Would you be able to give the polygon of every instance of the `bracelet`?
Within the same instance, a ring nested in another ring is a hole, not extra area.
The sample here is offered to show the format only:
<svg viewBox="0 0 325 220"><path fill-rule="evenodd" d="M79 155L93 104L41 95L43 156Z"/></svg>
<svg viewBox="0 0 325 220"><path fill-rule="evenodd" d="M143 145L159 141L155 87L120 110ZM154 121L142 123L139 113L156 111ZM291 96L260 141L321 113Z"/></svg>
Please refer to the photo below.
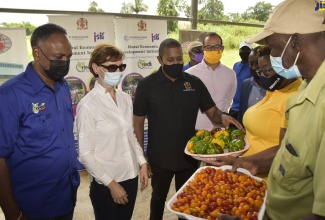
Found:
<svg viewBox="0 0 325 220"><path fill-rule="evenodd" d="M22 211L20 211L20 214L18 218L16 219L19 220L20 220L22 216Z"/></svg>
<svg viewBox="0 0 325 220"><path fill-rule="evenodd" d="M217 110L219 111L220 118L223 114L228 115L230 115L226 112L222 112L221 110Z"/></svg>

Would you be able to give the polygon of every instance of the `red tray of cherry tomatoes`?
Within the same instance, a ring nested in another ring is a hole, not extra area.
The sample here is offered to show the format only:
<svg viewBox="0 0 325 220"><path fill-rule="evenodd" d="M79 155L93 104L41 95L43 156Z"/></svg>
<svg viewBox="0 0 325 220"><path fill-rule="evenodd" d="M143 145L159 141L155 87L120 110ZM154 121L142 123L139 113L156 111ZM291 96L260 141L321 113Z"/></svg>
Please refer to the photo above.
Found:
<svg viewBox="0 0 325 220"><path fill-rule="evenodd" d="M266 183L263 179L251 175L249 171L244 169L240 168L235 172L230 172L231 166L227 165L222 167L206 166L199 168L183 186L176 193L168 202L166 205L168 210L176 215L180 218L192 220L201 220L203 219L216 220L218 212L234 216L237 216L243 219L262 220L265 210L265 202L267 194L267 188Z"/></svg>

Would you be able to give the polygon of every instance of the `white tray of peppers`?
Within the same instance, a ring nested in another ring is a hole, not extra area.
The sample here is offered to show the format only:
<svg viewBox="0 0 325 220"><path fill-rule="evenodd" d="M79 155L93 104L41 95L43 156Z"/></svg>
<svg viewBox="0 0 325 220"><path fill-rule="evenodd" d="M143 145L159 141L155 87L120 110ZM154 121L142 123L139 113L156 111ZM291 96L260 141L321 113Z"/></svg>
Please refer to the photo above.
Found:
<svg viewBox="0 0 325 220"><path fill-rule="evenodd" d="M184 151L188 155L189 155L198 160L207 159L215 160L216 157L227 156L232 156L237 157L241 155L246 152L249 148L249 144L245 135L242 131L236 128L231 128L225 129L221 128L211 132L204 130L200 130L188 141Z"/></svg>

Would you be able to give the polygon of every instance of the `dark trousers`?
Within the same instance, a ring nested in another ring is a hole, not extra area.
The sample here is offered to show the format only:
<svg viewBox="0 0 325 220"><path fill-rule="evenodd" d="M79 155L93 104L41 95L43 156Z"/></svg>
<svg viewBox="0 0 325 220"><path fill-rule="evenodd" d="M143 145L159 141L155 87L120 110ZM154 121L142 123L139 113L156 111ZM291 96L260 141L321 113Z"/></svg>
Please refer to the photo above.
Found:
<svg viewBox="0 0 325 220"><path fill-rule="evenodd" d="M110 191L108 187L97 183L94 179L91 183L90 188L90 197L94 211L95 217L96 220L130 220L132 216L136 198L137 194L138 184L138 177L118 183L123 187L126 192L128 196L128 200L129 202L125 205L115 203L111 195Z"/></svg>
<svg viewBox="0 0 325 220"><path fill-rule="evenodd" d="M165 204L166 198L168 194L170 186L172 179L175 174L175 183L176 191L178 191L183 185L192 175L197 169L197 166L194 166L188 169L177 172L165 169L154 163L149 161L153 175L151 180L152 190L153 188L152 195L150 206L150 220L159 220L163 219L163 215Z"/></svg>
<svg viewBox="0 0 325 220"><path fill-rule="evenodd" d="M74 211L72 211L67 214L62 215L60 216L48 218L26 218L29 220L71 220L73 219L73 215Z"/></svg>

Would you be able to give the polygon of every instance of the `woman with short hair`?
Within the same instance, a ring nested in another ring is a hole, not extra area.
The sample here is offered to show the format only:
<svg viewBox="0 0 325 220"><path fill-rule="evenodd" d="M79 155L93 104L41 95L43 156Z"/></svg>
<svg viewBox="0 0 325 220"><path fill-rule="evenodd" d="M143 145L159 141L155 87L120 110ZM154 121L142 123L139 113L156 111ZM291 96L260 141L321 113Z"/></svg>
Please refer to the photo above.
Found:
<svg viewBox="0 0 325 220"><path fill-rule="evenodd" d="M136 198L138 185L138 174L140 169L140 174L141 190L147 187L148 181L148 172L147 163L142 150L134 134L133 123L133 106L131 97L126 93L115 88L120 84L123 76L123 72L126 68L126 64L123 64L124 52L112 45L105 43L96 46L92 52L88 67L93 75L98 78L93 89L79 102L77 109L77 115L76 119L78 131L79 149L79 160L85 167L91 176L90 195L91 200L94 210L96 220L131 220Z"/></svg>

